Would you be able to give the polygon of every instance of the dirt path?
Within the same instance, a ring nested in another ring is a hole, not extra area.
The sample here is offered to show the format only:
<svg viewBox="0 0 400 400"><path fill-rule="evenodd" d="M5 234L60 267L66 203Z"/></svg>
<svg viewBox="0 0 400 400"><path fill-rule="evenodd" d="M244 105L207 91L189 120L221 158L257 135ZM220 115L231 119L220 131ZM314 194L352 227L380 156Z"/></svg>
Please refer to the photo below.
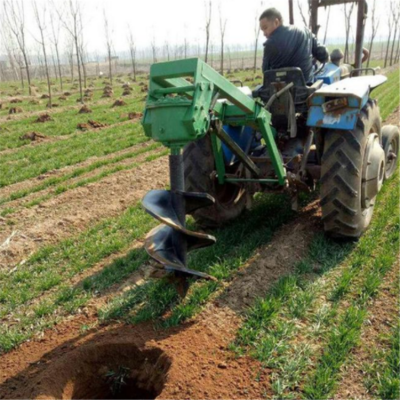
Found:
<svg viewBox="0 0 400 400"><path fill-rule="evenodd" d="M320 210L316 201L305 209L296 220L281 228L274 236L268 246L261 247L255 257L243 266L231 283L227 285L213 303L209 304L196 318L174 329L154 330L153 324L141 324L136 326L108 325L82 333L81 326L97 322L95 307L91 306L91 313L74 317L48 331L40 338L24 344L16 350L1 357L4 372L0 377L0 398L71 398L85 388L91 392L84 392L86 398L100 393L105 397L109 388L104 380L104 374L121 366L126 366L142 387L150 387L154 396L161 399L174 398L260 398L269 393L269 371L263 370L257 361L245 357L236 359L228 347L241 323L241 315L245 307L253 303L255 296L248 296L243 287L255 287L254 295L262 296L278 278L291 272L299 259L305 256L312 234L320 229ZM132 359L146 359L152 364L145 367L130 364L127 355ZM88 372L82 380L78 376L84 371ZM125 394L134 397L138 392L133 391ZM91 387L90 382L98 382L97 387ZM95 300L104 305L103 298ZM115 349L110 353L109 348ZM73 380L78 383L72 385Z"/></svg>
<svg viewBox="0 0 400 400"><path fill-rule="evenodd" d="M9 244L0 250L0 267L11 267L16 265L40 247L48 244L55 243L86 228L89 224L103 218L118 215L129 206L134 204L142 198L147 191L165 186L168 181L168 176L165 172L168 168L168 157L163 157L130 170L118 172L95 183L73 189L54 197L35 207L21 209L13 218L13 225L9 226L5 219L0 221L0 243L4 242L14 233Z"/></svg>
<svg viewBox="0 0 400 400"><path fill-rule="evenodd" d="M360 340L361 344L352 352L351 364L346 366L342 373L343 378L338 386L338 390L333 399L370 399L371 395L368 393L364 383L366 377L365 372L365 366L375 364L372 353L378 349L382 348L381 339L382 335L389 334L399 315L398 290L393 291L393 282L399 282L399 269L400 265L398 261L385 278L374 301L369 306L368 317L362 331Z"/></svg>

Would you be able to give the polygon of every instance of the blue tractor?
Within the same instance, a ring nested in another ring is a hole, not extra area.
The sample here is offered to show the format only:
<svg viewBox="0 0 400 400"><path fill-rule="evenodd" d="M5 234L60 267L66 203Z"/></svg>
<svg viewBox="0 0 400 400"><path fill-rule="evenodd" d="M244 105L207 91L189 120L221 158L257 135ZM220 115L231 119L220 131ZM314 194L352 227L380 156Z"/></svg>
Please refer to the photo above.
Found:
<svg viewBox="0 0 400 400"><path fill-rule="evenodd" d="M319 182L322 219L326 233L335 238L358 239L370 223L377 195L384 181L394 174L399 148L399 129L395 126L382 126L377 101L371 98L371 91L386 81L386 77L376 74L376 70L356 68L340 63L340 50L331 53L331 61L316 68L313 85L307 85L300 68L284 68L265 72L263 84L252 91L248 88L235 86L198 58L155 64L151 67L149 93L142 123L146 134L170 148L170 190L157 190L149 192L143 200L144 208L162 223L148 234L145 246L150 255L167 269L181 275L192 275L210 279L210 275L187 268L186 256L188 251L213 244L216 238L208 234L188 230L185 223L185 214L191 214L200 226L207 227L221 226L240 215L250 205L255 192L286 192L291 196L293 209L297 207L298 195L301 191L312 192Z"/></svg>

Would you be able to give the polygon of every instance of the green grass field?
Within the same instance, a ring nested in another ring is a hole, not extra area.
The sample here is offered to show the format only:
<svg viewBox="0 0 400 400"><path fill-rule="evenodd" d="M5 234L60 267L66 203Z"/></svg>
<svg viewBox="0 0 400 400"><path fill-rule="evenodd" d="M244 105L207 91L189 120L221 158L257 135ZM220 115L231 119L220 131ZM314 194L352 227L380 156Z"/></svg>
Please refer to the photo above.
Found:
<svg viewBox="0 0 400 400"><path fill-rule="evenodd" d="M181 299L176 288L166 279L149 279L124 291L117 290L123 283L150 262L143 246L144 237L158 222L147 214L136 200L127 205L123 212L94 221L73 234L66 235L55 242L37 246L36 250L21 261L9 264L0 261L0 354L8 352L103 297L108 300L98 308L97 324L109 324L119 320L129 325L151 320L159 330L179 325L197 315L207 303L212 301L253 257L270 242L276 232L285 224L296 218L285 195L258 194L253 209L226 227L212 232L217 238L217 245L192 253L189 258L189 267L209 273L215 277L215 281L191 281L187 297ZM283 277L253 306L246 310L243 323L230 347L235 357L249 356L259 361L262 369L271 371L271 381L274 398L292 398L323 399L332 397L338 388L345 367L351 361L350 354L359 345L362 330L373 310L373 299L379 295L380 286L394 266L399 254L399 173L384 184L379 196L370 228L358 243L340 243L332 241L319 232L314 234L305 257L297 263L294 273ZM138 83L133 83L132 95L122 97L127 105L120 107L110 107L122 92L121 83L128 81L129 77L120 77L120 82L114 85L114 96L110 99L101 98L104 79L90 79L95 91L89 104L92 114L78 114L77 92L70 96L50 113L53 121L42 123L34 122L40 112L46 112L45 104L31 104L27 97L17 105L25 111L7 120L7 109L0 109L0 215L1 219L0 234L24 227L23 213L49 207L48 202L80 188L84 188L125 171L140 180L144 169L149 169L149 180L153 163L168 154L162 146L149 140L144 134L139 119L129 120L128 113L143 111L144 96ZM377 348L366 374L365 386L373 398L399 398L398 326L392 326L391 333L381 339L382 348ZM388 74L388 82L372 92L372 97L377 99L383 120L399 106L399 70ZM231 79L241 79L252 88L262 80L246 70L229 75ZM82 132L76 127L80 123L86 123L88 119L107 124L104 128ZM19 139L22 135L32 131L41 132L46 138L37 143ZM8 96L19 91L1 82L2 103L8 106ZM58 209L54 209L48 218L57 218ZM197 229L193 220L189 218L189 228ZM35 85L44 90L43 81ZM73 88L70 81L64 91Z"/></svg>

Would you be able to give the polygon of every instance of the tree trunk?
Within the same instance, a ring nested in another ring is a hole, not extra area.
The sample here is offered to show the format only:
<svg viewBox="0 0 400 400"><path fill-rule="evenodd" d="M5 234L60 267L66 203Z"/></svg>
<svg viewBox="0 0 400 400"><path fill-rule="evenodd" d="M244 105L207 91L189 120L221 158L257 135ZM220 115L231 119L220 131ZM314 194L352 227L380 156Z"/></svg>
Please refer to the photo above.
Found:
<svg viewBox="0 0 400 400"><path fill-rule="evenodd" d="M396 40L397 30L398 29L397 26L397 21L396 21L394 34L393 36L393 40L391 52L390 61L390 66L394 65L393 64L393 57Z"/></svg>
<svg viewBox="0 0 400 400"><path fill-rule="evenodd" d="M389 31L389 35L386 48L386 52L384 64L384 68L386 68L389 54L389 48L391 40L391 31Z"/></svg>

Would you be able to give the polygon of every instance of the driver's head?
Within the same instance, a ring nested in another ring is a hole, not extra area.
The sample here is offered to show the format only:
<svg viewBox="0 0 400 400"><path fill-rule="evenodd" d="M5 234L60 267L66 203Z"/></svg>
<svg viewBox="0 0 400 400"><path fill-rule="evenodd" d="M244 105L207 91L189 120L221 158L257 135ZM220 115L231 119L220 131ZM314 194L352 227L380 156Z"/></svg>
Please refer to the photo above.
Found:
<svg viewBox="0 0 400 400"><path fill-rule="evenodd" d="M259 19L260 25L260 29L263 33L266 38L269 38L272 33L280 26L283 24L283 19L281 13L275 8L268 8L268 9L264 11L261 15Z"/></svg>

